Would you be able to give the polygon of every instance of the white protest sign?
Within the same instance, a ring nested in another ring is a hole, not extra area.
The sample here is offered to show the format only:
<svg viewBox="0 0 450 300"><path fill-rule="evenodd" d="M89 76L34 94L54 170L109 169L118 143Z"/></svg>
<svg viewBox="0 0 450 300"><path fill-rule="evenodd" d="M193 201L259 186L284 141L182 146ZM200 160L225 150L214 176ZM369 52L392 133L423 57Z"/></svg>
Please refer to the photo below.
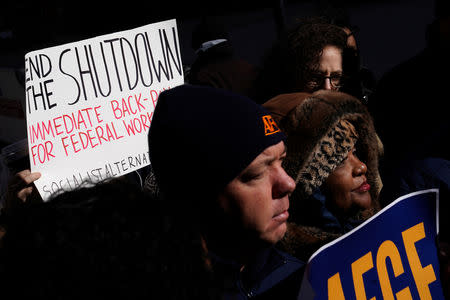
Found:
<svg viewBox="0 0 450 300"><path fill-rule="evenodd" d="M141 168L149 164L147 137L158 95L163 91L184 83L183 72L176 21L174 19L129 30L27 53L25 57L26 101L28 141L31 170L42 172L42 177L35 184L44 200L59 189L70 190L75 188L85 181L97 182L113 176L120 176Z"/></svg>

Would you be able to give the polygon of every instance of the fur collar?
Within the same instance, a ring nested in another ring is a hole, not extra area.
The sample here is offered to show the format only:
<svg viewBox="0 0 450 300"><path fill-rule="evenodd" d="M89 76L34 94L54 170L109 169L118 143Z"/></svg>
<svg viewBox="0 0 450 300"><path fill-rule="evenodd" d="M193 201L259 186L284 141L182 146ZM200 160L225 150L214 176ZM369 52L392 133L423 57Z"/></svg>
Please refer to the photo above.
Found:
<svg viewBox="0 0 450 300"><path fill-rule="evenodd" d="M287 142L287 155L284 166L288 174L296 181L297 187L290 197L291 215L290 222L286 236L280 243L284 250L302 259L306 259L322 245L329 242L342 234L316 225L316 217L320 208L311 198L313 192L319 188L335 167L339 165L356 142L359 158L367 165L368 171L366 175L368 182L371 186L372 208L360 212L356 218L361 222L367 219L378 211L380 207L378 199L382 184L379 172L379 160L383 153L383 146L375 130L372 118L367 109L359 100L347 94L333 91L319 91L312 94L304 93L281 94L262 105L271 112L274 118L288 137Z"/></svg>

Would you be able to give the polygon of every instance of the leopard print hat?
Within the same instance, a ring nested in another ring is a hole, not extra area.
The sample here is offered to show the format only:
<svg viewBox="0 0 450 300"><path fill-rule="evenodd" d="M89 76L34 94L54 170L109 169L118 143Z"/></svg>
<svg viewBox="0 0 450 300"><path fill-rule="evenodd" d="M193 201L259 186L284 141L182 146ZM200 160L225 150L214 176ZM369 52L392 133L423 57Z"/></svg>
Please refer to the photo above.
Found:
<svg viewBox="0 0 450 300"><path fill-rule="evenodd" d="M341 163L356 143L359 157L368 167L367 179L371 187L371 194L374 206L370 214L379 209L378 196L382 186L379 170L379 160L383 152L383 146L375 131L372 118L364 105L357 99L345 93L321 90L312 94L304 93L295 93L278 95L262 105L270 111L276 121L287 136L287 156L284 163L285 170L295 181L297 185L296 189L291 196L291 210L294 216L308 214L308 209L312 209L305 202L314 191L319 188L332 171Z"/></svg>

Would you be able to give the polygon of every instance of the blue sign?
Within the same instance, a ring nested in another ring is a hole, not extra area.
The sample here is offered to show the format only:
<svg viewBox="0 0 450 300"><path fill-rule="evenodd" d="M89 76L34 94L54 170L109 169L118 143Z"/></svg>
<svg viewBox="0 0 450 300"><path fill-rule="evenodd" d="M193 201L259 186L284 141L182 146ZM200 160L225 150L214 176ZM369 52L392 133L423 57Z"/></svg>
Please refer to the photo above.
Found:
<svg viewBox="0 0 450 300"><path fill-rule="evenodd" d="M321 299L346 300L355 299L359 300L366 299L372 300L381 299L444 299L439 278L439 266L436 243L436 238L438 231L438 189L430 189L409 194L399 198L367 221L362 225L338 239L324 246L313 254L308 263L298 300Z"/></svg>

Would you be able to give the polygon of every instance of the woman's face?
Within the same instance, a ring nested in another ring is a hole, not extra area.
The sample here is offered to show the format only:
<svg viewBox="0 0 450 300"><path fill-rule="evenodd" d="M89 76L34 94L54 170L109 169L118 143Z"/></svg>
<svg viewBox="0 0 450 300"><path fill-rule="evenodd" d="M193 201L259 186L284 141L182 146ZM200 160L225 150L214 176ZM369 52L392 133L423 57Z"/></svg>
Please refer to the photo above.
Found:
<svg viewBox="0 0 450 300"><path fill-rule="evenodd" d="M347 158L333 171L325 181L325 185L330 196L328 205L335 215L340 216L350 216L362 209L370 208L371 204L371 197L369 192L370 186L367 182L366 174L367 172L367 167L364 163L360 161L356 155L356 150L354 147L348 154Z"/></svg>
<svg viewBox="0 0 450 300"><path fill-rule="evenodd" d="M311 72L308 76L305 87L303 90L305 92L313 92L321 89L328 90L339 90L342 83L341 81L343 74L342 50L334 46L329 45L324 48L321 56L319 61L319 65L317 70Z"/></svg>

